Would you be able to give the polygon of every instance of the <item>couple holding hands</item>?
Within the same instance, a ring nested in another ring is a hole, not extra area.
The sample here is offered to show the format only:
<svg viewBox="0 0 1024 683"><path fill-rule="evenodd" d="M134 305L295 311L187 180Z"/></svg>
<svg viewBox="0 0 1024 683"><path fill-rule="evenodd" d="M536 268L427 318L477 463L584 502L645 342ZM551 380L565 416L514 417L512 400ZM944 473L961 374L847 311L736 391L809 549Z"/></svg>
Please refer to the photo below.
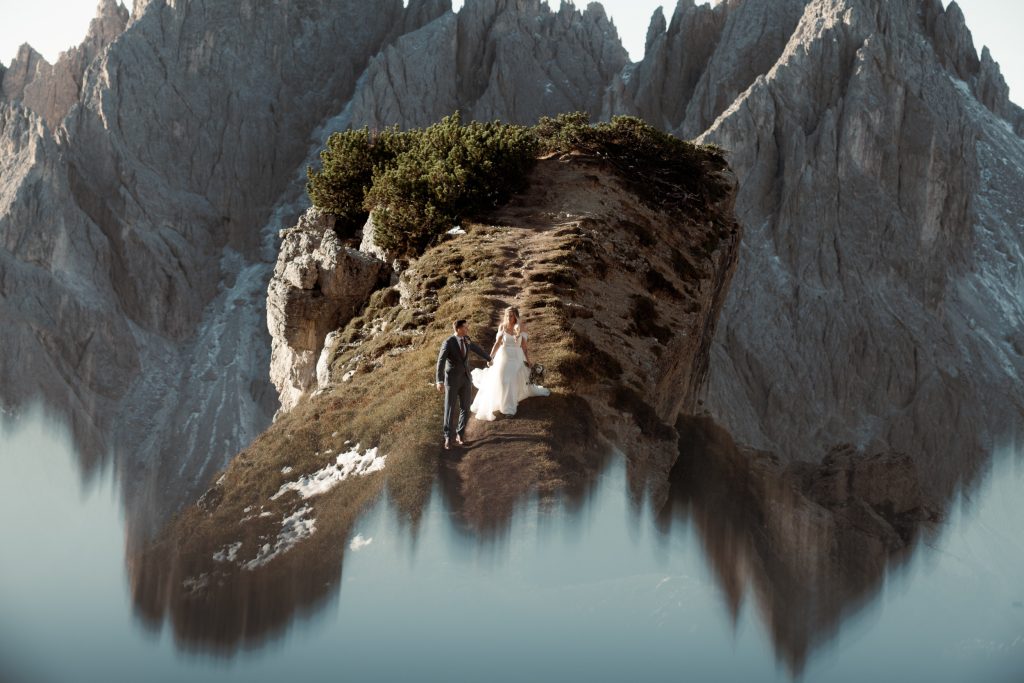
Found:
<svg viewBox="0 0 1024 683"><path fill-rule="evenodd" d="M533 396L547 396L551 392L542 386L530 383L531 365L529 361L527 344L528 336L521 326L518 310L512 306L505 309L490 355L468 337L469 327L466 320L454 321L454 334L442 341L436 365L436 387L439 392L444 392L444 408L443 431L445 449L451 448L453 414L457 403L461 409L454 435L455 443L462 446L465 442L465 429L470 411L477 419L492 421L498 412L510 416L515 414L520 400ZM470 370L468 352L472 352L489 362L487 368ZM471 400L471 385L477 388L476 398Z"/></svg>

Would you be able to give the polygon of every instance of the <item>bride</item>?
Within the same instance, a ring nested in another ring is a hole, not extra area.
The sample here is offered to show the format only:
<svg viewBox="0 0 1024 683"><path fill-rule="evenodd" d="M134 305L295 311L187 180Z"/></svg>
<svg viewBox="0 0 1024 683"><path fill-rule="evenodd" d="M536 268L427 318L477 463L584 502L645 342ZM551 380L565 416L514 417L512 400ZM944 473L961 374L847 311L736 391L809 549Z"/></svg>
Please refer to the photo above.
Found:
<svg viewBox="0 0 1024 683"><path fill-rule="evenodd" d="M509 306L505 311L491 353L493 361L486 369L475 369L471 372L473 384L478 390L470 408L477 419L491 421L495 419L495 413L500 412L506 415L515 415L519 401L530 396L549 396L551 391L541 386L529 384L530 368L527 343L528 335L520 327L518 309Z"/></svg>

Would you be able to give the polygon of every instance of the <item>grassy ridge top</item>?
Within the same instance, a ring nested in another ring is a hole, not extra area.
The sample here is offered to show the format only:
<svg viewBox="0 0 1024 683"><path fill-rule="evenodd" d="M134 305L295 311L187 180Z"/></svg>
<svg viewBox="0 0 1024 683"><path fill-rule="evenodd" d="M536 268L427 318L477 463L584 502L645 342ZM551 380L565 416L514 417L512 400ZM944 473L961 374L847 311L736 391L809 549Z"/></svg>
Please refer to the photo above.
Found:
<svg viewBox="0 0 1024 683"><path fill-rule="evenodd" d="M403 131L396 126L375 132L365 128L333 133L321 153L321 169L307 168L307 191L314 205L338 217L337 228L344 235L355 234L373 212L376 244L388 251L405 255L418 255L461 219L495 208L524 187L529 172L539 158L553 154L581 154L597 156L607 160L643 200L661 208L697 212L722 198L731 188L717 173L727 166L720 148L696 145L659 130L636 117L616 116L609 122L590 124L588 114L578 112L543 118L533 127L494 122L463 122L457 112L428 127Z"/></svg>

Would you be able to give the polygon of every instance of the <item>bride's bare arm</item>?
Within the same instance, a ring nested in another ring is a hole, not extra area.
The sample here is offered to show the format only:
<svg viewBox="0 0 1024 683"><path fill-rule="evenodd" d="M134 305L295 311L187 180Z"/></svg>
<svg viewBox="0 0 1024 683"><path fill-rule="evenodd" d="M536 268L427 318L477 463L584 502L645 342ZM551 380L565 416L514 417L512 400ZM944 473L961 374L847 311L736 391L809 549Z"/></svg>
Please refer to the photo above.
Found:
<svg viewBox="0 0 1024 683"><path fill-rule="evenodd" d="M525 363L529 366L530 364L528 353L528 344L526 338L522 339L522 340L520 345L524 356Z"/></svg>
<svg viewBox="0 0 1024 683"><path fill-rule="evenodd" d="M496 335L496 337L490 353L492 360L497 351L500 347L502 343L502 332L500 328Z"/></svg>

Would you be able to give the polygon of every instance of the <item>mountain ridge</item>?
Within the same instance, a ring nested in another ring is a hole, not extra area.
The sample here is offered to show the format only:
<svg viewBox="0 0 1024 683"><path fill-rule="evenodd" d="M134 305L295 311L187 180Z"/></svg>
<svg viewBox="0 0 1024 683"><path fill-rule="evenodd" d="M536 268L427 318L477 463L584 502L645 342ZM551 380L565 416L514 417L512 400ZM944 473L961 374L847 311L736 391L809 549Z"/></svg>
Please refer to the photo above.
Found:
<svg viewBox="0 0 1024 683"><path fill-rule="evenodd" d="M130 551L130 577L137 606L156 624L168 618L180 643L215 652L230 652L278 634L298 609L317 604L337 585L352 527L374 500L386 493L402 522L415 529L439 479L457 503L459 520L482 537L500 533L522 501L537 495L548 505L583 498L616 448L626 454L631 491L663 501L677 454L675 419L696 412L717 315L734 270L741 229L731 217L734 180L717 151L694 147L702 178L721 188L687 212L643 199L609 158L583 153L545 154L528 173L528 186L501 205L461 219L460 230L432 242L421 255L412 254L393 281L377 278L385 264L357 248L361 236L340 238L332 216L313 206L284 235L268 301L276 345L305 351L316 332L335 328L320 350L315 381L259 436L211 478L200 500L174 516L153 542ZM485 348L494 336L502 308L516 305L528 330L531 359L544 365L544 382L552 395L523 400L514 418L469 422L467 448L441 448L441 398L433 386L437 349L457 318L468 319L472 336ZM260 595L269 608L255 615L245 607ZM299 357L283 375L309 370ZM646 387L680 387L679 392L647 391ZM304 490L310 481L323 482L322 490ZM661 283L658 293L647 294L652 280ZM271 586L293 586L295 590L271 591ZM348 462L371 463L350 470Z"/></svg>
<svg viewBox="0 0 1024 683"><path fill-rule="evenodd" d="M865 185L863 204L895 207L888 217L865 214L836 233L837 250L813 230L851 204L799 202L800 197L834 197L843 185L829 166L881 158L898 168L908 153L920 164L931 143L910 129L848 116L867 133L846 146L808 145L809 136L843 129L834 104L854 96L886 113L894 74L921 72L938 95L912 101L958 180L944 195L971 194L967 208L936 217L948 227L920 235L973 235L976 216L985 214L990 241L1013 254L1013 188L1020 174L1002 163L1020 150L1020 108L1010 102L990 52L977 55L958 7L929 0L883 10L881 2L788 0L785 4L740 0L709 7L682 0L667 22L663 12L652 17L645 60L630 64L603 10L549 10L534 2L471 1L456 15L444 1L388 2L366 14L366 41L341 49L335 32L361 15L355 5L313 3L301 12L324 12L319 32L294 34L292 90L282 85L279 57L259 49L281 39L280 26L303 30L300 16L245 4L241 13L225 14L209 3L138 2L120 33L99 31L104 43L83 71L79 100L56 127L57 97L0 98L5 189L0 197L5 316L16 323L6 337L20 359L0 366L7 408L41 397L69 416L96 461L113 441L137 444L122 466L176 506L189 499L212 473L266 425L276 406L265 375L270 353L261 307L276 250L275 235L303 211L302 173L331 129L363 125L421 125L456 107L481 116L530 119L571 105L601 117L630 112L681 134L726 143L742 181L737 209L748 229L739 273L713 347L708 402L729 431L744 443L798 458L820 459L833 441L896 446L919 453L950 445L971 453L992 446L1021 397L1012 375L1019 367L1020 311L1001 282L1015 282L1016 266L987 246L973 259L973 237L950 262L924 267L908 237L888 256L897 280L860 304L876 315L885 340L823 306L808 308L802 293L835 286L840 272L847 282L886 280L863 245L872 234L900 236L899 226L925 224L911 164L891 182L892 194ZM838 349L879 358L868 372L894 378L883 392L832 390L813 403L802 399L804 383L839 386L827 357ZM961 394L981 397L997 386L1009 410L952 420ZM973 303L950 299L942 315L964 323L934 326L935 305L923 314L916 302L921 286L934 298L954 289L975 291ZM29 53L3 72L5 92L59 92L44 76L19 86L33 57ZM884 306L902 300L909 319L933 326L925 337L902 334ZM886 69L858 75L852 66L859 49L883 60ZM803 329L832 330L832 346L793 339ZM104 0L98 26L119 25L124 8ZM946 492L964 473L955 458L944 455ZM832 21L839 51L829 52L815 27ZM914 372L915 348L947 348ZM1008 154L984 151L984 164L976 162L978 134ZM326 53L350 55L346 66L319 64ZM943 131L937 112L949 111L960 132ZM980 325L993 343L987 350L969 339ZM511 59L523 52L541 55L520 71ZM402 72L426 75L430 86L417 90ZM805 47L815 53L800 68L786 67ZM991 281L961 279L984 263ZM831 74L843 74L847 91L830 89ZM943 72L964 82L966 90L941 84ZM786 311L779 321L751 309ZM531 27L537 21L551 32L537 37ZM477 79L452 88L470 69ZM229 36L261 36L243 45ZM485 26L502 26L502 34L484 34ZM882 352L902 349L894 361Z"/></svg>

